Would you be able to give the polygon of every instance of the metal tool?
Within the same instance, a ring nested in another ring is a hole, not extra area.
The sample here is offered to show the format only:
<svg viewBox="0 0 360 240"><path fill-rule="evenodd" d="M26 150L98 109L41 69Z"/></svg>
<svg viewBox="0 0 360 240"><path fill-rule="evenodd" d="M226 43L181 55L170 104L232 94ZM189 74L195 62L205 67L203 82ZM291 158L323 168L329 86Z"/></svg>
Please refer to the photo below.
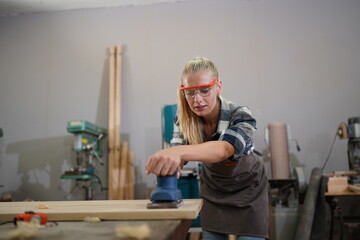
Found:
<svg viewBox="0 0 360 240"><path fill-rule="evenodd" d="M107 134L107 130L84 120L78 121L69 121L67 125L67 131L74 134L74 150L76 154L76 166L69 171L67 171L60 177L63 179L69 179L76 180L77 185L85 189L85 200L93 200L93 191L99 183L102 189L101 183L101 179L95 174L95 165L94 157L98 160L101 165L105 165L101 158L102 155L101 146L102 141Z"/></svg>
<svg viewBox="0 0 360 240"><path fill-rule="evenodd" d="M14 224L17 225L17 222L20 221L30 222L34 221L38 221L40 223L38 224L45 225L48 221L48 217L46 214L37 212L38 213L36 213L32 211L25 211L25 213L16 215L14 218Z"/></svg>
<svg viewBox="0 0 360 240"><path fill-rule="evenodd" d="M355 184L360 184L360 117L354 117L348 119L348 123L342 123L338 128L338 129L337 133L340 139L343 139L348 138L347 152L348 154L349 170L352 171L356 171L358 174L350 176L350 183Z"/></svg>
<svg viewBox="0 0 360 240"><path fill-rule="evenodd" d="M157 185L155 189L151 192L150 197L151 202L147 204L147 208L149 209L168 208L177 208L181 206L183 204L181 191L178 189L177 185L177 181L176 174L169 176L157 176Z"/></svg>

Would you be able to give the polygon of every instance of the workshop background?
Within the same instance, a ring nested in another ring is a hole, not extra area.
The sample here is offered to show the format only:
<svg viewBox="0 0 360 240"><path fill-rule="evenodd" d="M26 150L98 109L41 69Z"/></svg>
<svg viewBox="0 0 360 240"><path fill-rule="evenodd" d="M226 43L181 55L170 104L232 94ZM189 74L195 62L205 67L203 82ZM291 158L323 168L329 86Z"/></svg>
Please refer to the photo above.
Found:
<svg viewBox="0 0 360 240"><path fill-rule="evenodd" d="M301 151L297 152L294 144L290 150L293 158L305 169L305 175L308 180L313 167L322 167L328 156L338 125L349 118L360 116L360 0L307 0L299 1L277 0L189 0L185 1L155 1L150 4L67 11L0 16L0 128L4 129L0 143L0 194L11 193L14 199L54 200L83 199L81 190L75 189L72 181L59 179L61 175L75 164L73 149L73 135L66 131L67 122L71 120L85 120L107 128L108 118L108 46L124 44L123 57L121 99L121 138L129 140L129 147L134 153L134 162L136 170L136 198L144 198L148 188L154 186L155 177L145 175L144 165L148 157L162 147L161 124L161 109L164 105L176 103L176 91L179 84L179 75L185 63L196 56L206 56L217 64L223 85L223 95L235 102L249 107L258 122L258 130L254 137L256 149L266 152L264 129L268 123L281 121L290 125L292 135L299 143ZM337 139L324 172L348 169L347 141ZM106 187L107 179L107 166L96 168ZM95 199L106 199L108 193L96 191Z"/></svg>

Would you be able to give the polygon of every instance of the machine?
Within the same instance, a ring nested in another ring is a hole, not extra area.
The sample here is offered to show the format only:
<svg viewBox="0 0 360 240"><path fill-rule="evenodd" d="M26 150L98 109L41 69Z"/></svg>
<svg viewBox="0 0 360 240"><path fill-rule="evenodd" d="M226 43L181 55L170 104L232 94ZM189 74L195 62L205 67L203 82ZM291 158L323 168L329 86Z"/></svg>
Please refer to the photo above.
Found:
<svg viewBox="0 0 360 240"><path fill-rule="evenodd" d="M299 145L296 139L291 136L290 126L284 122L276 122L272 123L270 122L265 130L265 141L268 147L263 157L269 162L271 168L268 174L269 178L270 196L271 212L270 210L272 224L270 230L270 238L276 240L281 240L294 239L295 234L299 219L300 207L307 189L306 179L303 170L299 163L297 163L295 155L290 153L292 143L295 143L297 151L301 151Z"/></svg>
<svg viewBox="0 0 360 240"><path fill-rule="evenodd" d="M169 176L157 176L157 185L155 189L151 192L150 197L151 202L147 204L147 208L151 209L158 208L177 208L183 204L181 191L177 186L177 181L176 174Z"/></svg>
<svg viewBox="0 0 360 240"><path fill-rule="evenodd" d="M94 157L101 165L105 165L101 158L102 154L101 148L102 142L107 133L106 129L99 127L89 122L82 120L78 121L69 121L67 125L67 132L74 134L74 150L76 154L76 166L70 170L65 172L61 177L63 179L70 179L76 181L76 185L85 189L85 200L93 200L93 191L98 184L102 190L101 182L100 178L95 174L95 165Z"/></svg>
<svg viewBox="0 0 360 240"><path fill-rule="evenodd" d="M48 222L48 217L46 214L37 212L38 213L36 213L32 211L25 211L25 213L16 215L13 222L16 226L17 224L17 222L21 221L30 222L35 221L33 220L38 221L39 224L44 225Z"/></svg>
<svg viewBox="0 0 360 240"><path fill-rule="evenodd" d="M177 208L183 204L182 197L182 193L180 189L178 189L178 181L175 174L168 176L157 176L157 185L155 189L151 192L150 197L151 202L147 204L147 208L151 209L156 208ZM174 118L176 114L177 107L174 103L174 105L167 105L163 107L162 112L162 126L163 148L169 147L173 132Z"/></svg>
<svg viewBox="0 0 360 240"><path fill-rule="evenodd" d="M342 123L338 128L338 129L337 133L340 139L343 139L348 138L348 144L347 149L349 165L349 170L352 171L356 171L358 174L350 176L350 183L353 184L360 184L360 117L354 117L348 119L348 123Z"/></svg>

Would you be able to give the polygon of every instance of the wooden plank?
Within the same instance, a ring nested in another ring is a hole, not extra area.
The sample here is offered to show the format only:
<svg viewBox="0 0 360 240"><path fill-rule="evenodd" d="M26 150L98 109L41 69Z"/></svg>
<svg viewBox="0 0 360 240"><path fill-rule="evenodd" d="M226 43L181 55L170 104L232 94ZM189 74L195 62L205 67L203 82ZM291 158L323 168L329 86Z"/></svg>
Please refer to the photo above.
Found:
<svg viewBox="0 0 360 240"><path fill-rule="evenodd" d="M360 193L360 186L356 185L348 185L348 190L351 191L355 192Z"/></svg>
<svg viewBox="0 0 360 240"><path fill-rule="evenodd" d="M341 176L349 176L356 175L359 173L356 171L336 171L332 173L326 173L322 175L328 177Z"/></svg>
<svg viewBox="0 0 360 240"><path fill-rule="evenodd" d="M115 200L115 190L118 183L118 173L119 169L116 167L115 156L115 124L114 119L115 121L114 114L115 114L114 110L115 88L115 47L109 47L109 84L108 115L108 145L109 149L108 160L108 199Z"/></svg>
<svg viewBox="0 0 360 240"><path fill-rule="evenodd" d="M325 196L341 196L339 197L344 196L360 196L360 192L344 191L346 192L325 192Z"/></svg>
<svg viewBox="0 0 360 240"><path fill-rule="evenodd" d="M120 153L120 145L121 141L120 136L120 124L121 118L120 113L121 115L121 90L122 64L122 46L120 45L115 47L115 99L115 144L117 148L118 146L118 150Z"/></svg>
<svg viewBox="0 0 360 240"><path fill-rule="evenodd" d="M87 216L99 217L100 219L107 220L144 220L175 219L194 219L197 217L202 206L202 199L184 199L184 204L176 209L147 209L146 205L150 200L110 200L88 201L55 201L41 202L51 207L48 209L36 209L38 202L0 202L0 221L11 221L16 214L24 213L26 211L41 212L47 214L49 221L71 221L82 220Z"/></svg>
<svg viewBox="0 0 360 240"><path fill-rule="evenodd" d="M115 114L114 116L115 120L114 126L115 124L115 154L114 158L117 163L118 168L118 172L120 169L121 161L121 136L120 127L121 115L120 117L121 111L121 79L122 73L121 69L122 65L122 46L120 45L115 47L115 87L114 110ZM120 187L120 183L119 179L121 175L121 173L119 172L117 176L116 197L117 200L122 199L121 193L119 187Z"/></svg>
<svg viewBox="0 0 360 240"><path fill-rule="evenodd" d="M327 184L327 188L328 192L337 192L341 193L342 192L346 192L348 188L348 178L346 177L330 177Z"/></svg>
<svg viewBox="0 0 360 240"><path fill-rule="evenodd" d="M124 200L125 198L125 189L126 179L127 171L126 173L127 168L127 164L128 148L128 143L129 142L125 141L122 143L121 154L120 172L119 191L120 192L119 195L120 199Z"/></svg>
<svg viewBox="0 0 360 240"><path fill-rule="evenodd" d="M356 171L336 171L335 170L334 175L338 175L349 176L356 175L359 173Z"/></svg>
<svg viewBox="0 0 360 240"><path fill-rule="evenodd" d="M126 189L127 189L126 193L127 191L126 199L130 199L128 200L134 199L135 195L134 197L134 172L133 161L134 155L133 157L133 152L129 151L128 154L128 158L127 171L126 169L127 174Z"/></svg>

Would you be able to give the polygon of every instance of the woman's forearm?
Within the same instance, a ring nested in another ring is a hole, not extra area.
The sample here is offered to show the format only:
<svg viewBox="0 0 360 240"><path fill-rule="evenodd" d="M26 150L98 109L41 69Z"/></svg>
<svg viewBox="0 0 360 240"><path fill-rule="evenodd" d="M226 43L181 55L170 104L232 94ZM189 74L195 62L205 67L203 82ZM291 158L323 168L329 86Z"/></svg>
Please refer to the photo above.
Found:
<svg viewBox="0 0 360 240"><path fill-rule="evenodd" d="M161 150L149 157L145 167L147 174L153 173L157 175L172 175L177 169L181 167L185 161L198 161L206 163L213 163L222 161L233 155L235 150L233 146L229 143L225 141L212 141L194 145L180 145Z"/></svg>
<svg viewBox="0 0 360 240"><path fill-rule="evenodd" d="M211 141L203 143L194 145L179 145L172 148L178 148L177 150L181 155L181 161L198 161L206 163L212 163L219 162L225 160L233 155L235 151L234 147L229 143L225 141Z"/></svg>

